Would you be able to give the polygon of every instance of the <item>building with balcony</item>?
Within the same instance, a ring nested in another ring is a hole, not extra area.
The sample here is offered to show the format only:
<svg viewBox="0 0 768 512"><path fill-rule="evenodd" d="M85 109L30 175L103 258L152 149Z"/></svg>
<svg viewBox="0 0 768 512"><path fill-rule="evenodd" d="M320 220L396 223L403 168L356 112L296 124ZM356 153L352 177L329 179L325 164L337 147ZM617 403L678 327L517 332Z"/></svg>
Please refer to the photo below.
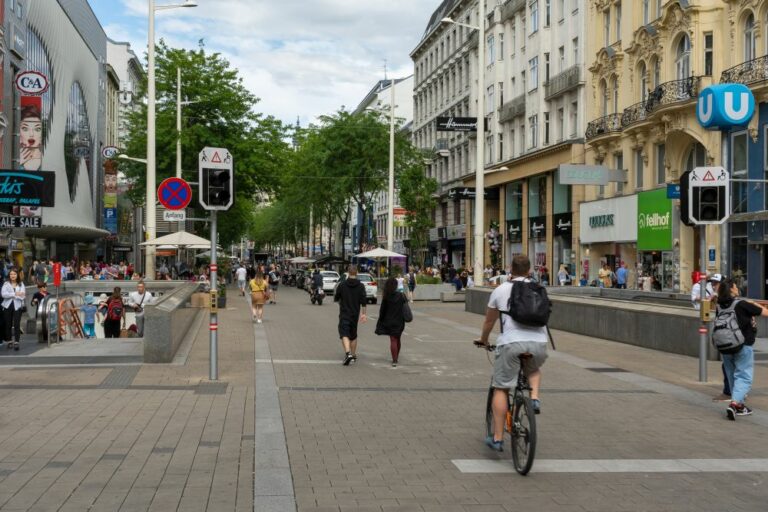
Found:
<svg viewBox="0 0 768 512"><path fill-rule="evenodd" d="M718 69L713 70L713 81L744 84L752 90L756 101L755 113L747 127L722 132L722 144L725 150L722 165L731 172L731 177L762 180L768 177L768 83L768 1L758 0L747 2L728 2L724 14L727 29L723 35L724 61L730 64L720 74ZM742 294L754 298L764 299L768 298L768 223L768 189L763 185L757 186L753 183L731 182L732 193L731 204L732 212L722 244L725 262L722 266L723 271L735 277Z"/></svg>
<svg viewBox="0 0 768 512"><path fill-rule="evenodd" d="M603 263L614 268L623 261L630 270L630 286L673 291L688 291L691 285L691 272L699 267L699 232L680 223L679 201L666 198L667 185L677 183L682 173L698 166L720 164L720 134L704 130L697 122L695 109L699 90L717 81L728 59L735 3L718 0L588 0L586 26L600 28L587 33L586 48L589 70L586 109L589 120L585 133L587 163L626 171L627 180L600 186L584 186L584 197L579 206L578 246L580 273L594 279ZM720 250L720 229L710 226L706 231L706 245L716 251L709 268L714 271L729 257ZM597 220L611 218L609 225Z"/></svg>

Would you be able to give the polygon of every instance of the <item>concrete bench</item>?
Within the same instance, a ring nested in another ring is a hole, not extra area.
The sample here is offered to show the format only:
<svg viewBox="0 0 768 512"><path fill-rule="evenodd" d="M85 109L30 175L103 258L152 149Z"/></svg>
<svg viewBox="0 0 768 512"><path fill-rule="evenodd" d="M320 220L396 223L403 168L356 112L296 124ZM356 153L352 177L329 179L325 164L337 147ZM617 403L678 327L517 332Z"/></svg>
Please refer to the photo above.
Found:
<svg viewBox="0 0 768 512"><path fill-rule="evenodd" d="M466 299L466 294L464 290L461 291L441 292L441 302L455 302L464 303Z"/></svg>

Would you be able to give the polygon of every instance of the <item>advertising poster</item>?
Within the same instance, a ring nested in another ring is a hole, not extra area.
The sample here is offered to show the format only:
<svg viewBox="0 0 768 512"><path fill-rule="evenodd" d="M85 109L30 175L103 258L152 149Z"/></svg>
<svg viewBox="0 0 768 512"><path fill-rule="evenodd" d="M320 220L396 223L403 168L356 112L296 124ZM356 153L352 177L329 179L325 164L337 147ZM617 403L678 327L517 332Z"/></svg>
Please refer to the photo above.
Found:
<svg viewBox="0 0 768 512"><path fill-rule="evenodd" d="M43 147L42 96L22 96L20 99L20 127L19 142L20 168L27 171L39 171L42 165Z"/></svg>
<svg viewBox="0 0 768 512"><path fill-rule="evenodd" d="M117 171L117 166L115 162L111 160L106 160L104 166L104 229L109 231L111 236L116 236L118 233L118 214L117 205L118 189L117 184L118 180Z"/></svg>

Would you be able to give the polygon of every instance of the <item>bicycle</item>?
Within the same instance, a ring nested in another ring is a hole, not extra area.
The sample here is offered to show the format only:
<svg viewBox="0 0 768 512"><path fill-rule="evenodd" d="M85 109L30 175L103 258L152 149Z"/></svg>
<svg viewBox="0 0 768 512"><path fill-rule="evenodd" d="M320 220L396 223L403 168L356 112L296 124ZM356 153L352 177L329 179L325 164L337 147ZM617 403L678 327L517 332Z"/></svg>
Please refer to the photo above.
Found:
<svg viewBox="0 0 768 512"><path fill-rule="evenodd" d="M529 353L519 354L520 366L516 386L512 394L508 393L508 407L504 425L504 435L503 439L511 448L511 453L514 466L517 472L523 476L528 474L533 464L537 439L535 415L532 402L530 396L531 388L524 370L524 362L533 356ZM486 436L494 436L492 402L495 387L489 386L485 417L486 421ZM475 339L474 344L478 347L493 353L497 345L484 344Z"/></svg>

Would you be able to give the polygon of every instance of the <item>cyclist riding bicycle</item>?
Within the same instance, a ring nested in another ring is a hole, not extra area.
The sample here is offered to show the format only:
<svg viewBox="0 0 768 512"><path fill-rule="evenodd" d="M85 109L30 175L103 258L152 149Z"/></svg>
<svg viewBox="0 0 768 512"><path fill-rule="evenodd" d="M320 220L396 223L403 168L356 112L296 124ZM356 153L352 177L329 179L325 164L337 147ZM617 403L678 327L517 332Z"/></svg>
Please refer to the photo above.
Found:
<svg viewBox="0 0 768 512"><path fill-rule="evenodd" d="M489 336L497 320L501 318L501 332L496 341L496 356L493 373L492 385L494 389L493 400L493 417L494 433L485 440L486 445L497 451L503 451L503 439L504 423L509 405L508 396L510 390L515 388L520 367L522 354L530 354L531 357L523 359L531 390L534 411L538 413L540 409L539 392L541 373L540 369L547 357L547 346L548 336L546 326L533 327L516 322L510 314L506 314L509 310L509 303L513 287L516 283L529 282L530 260L525 254L513 257L511 272L511 279L501 284L492 292L487 308L481 336L480 343L487 345Z"/></svg>
<svg viewBox="0 0 768 512"><path fill-rule="evenodd" d="M317 293L317 291L323 287L323 280L321 275L319 269L315 269L312 277L311 286L311 292L313 295Z"/></svg>

